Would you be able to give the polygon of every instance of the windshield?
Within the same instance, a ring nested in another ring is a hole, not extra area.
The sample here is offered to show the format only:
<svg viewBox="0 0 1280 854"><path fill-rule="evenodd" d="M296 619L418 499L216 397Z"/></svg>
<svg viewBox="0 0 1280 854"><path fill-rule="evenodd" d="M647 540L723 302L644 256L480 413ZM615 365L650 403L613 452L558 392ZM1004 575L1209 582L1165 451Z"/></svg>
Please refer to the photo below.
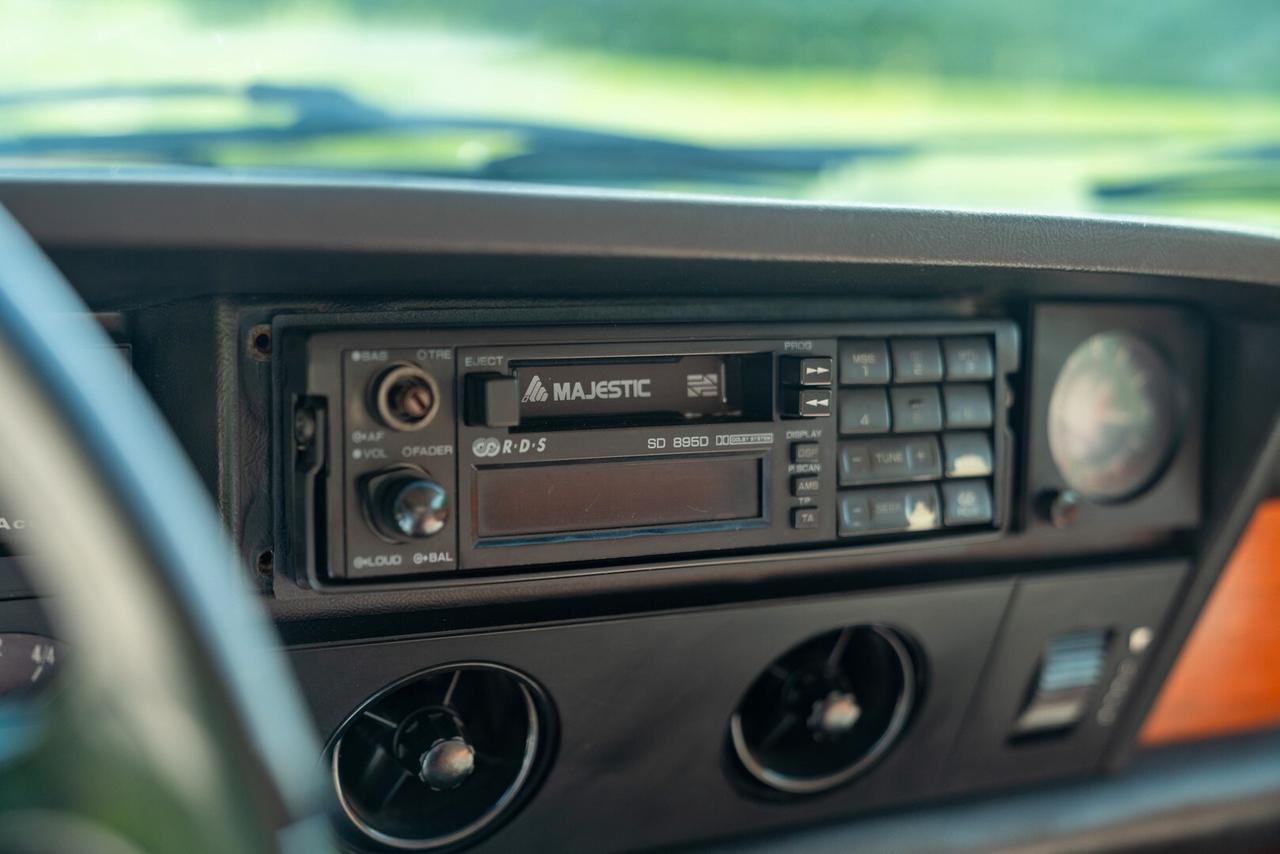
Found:
<svg viewBox="0 0 1280 854"><path fill-rule="evenodd" d="M1280 4L1272 0L1168 0L1134 3L1094 0L472 0L460 3L402 0L0 0L0 170L195 170L208 175L369 176L390 180L427 176L991 210L1161 215L1280 227Z"/></svg>

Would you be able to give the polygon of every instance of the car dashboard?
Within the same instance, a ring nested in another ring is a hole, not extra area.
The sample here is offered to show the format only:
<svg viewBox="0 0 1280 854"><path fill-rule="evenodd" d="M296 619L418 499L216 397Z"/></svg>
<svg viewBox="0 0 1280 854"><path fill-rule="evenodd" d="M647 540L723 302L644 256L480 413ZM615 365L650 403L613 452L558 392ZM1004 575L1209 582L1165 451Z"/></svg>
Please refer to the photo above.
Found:
<svg viewBox="0 0 1280 854"><path fill-rule="evenodd" d="M1045 841L1129 848L1133 826L1172 809L1203 808L1187 840L1222 824L1192 793L1207 779L1235 779L1238 799L1276 796L1280 782L1260 766L1274 740L1150 750L1138 735L1256 506L1272 494L1277 450L1274 344L1280 331L1280 241L1267 234L1156 222L810 205L654 194L423 184L220 182L47 177L0 180L0 200L74 284L181 440L218 506L244 566L243 578L273 618L325 749L316 766L330 791L337 838L352 851L447 849L597 851L721 844L953 849ZM55 638L30 570L21 507L0 507L0 631Z"/></svg>

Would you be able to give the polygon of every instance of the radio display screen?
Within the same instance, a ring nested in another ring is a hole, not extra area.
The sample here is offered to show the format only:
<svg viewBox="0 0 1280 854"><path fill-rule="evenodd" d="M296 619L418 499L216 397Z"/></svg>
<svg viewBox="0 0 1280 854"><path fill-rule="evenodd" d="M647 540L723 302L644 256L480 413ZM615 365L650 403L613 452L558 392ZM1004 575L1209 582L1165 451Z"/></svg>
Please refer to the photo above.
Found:
<svg viewBox="0 0 1280 854"><path fill-rule="evenodd" d="M509 537L757 519L762 515L762 462L760 457L735 455L719 457L675 458L483 468L476 470L477 536L483 538Z"/></svg>

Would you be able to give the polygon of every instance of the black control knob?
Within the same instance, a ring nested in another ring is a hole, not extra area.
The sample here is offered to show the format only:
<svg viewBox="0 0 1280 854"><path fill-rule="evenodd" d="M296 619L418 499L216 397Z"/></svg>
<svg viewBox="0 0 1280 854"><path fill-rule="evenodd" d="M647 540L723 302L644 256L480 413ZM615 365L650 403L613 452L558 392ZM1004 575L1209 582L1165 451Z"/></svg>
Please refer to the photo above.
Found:
<svg viewBox="0 0 1280 854"><path fill-rule="evenodd" d="M430 537L444 529L450 517L450 501L448 492L425 471L413 468L404 468L381 473L370 478L365 485L369 521L378 533L388 539L399 542Z"/></svg>
<svg viewBox="0 0 1280 854"><path fill-rule="evenodd" d="M1039 495L1038 505L1041 515L1056 528L1065 529L1069 528L1076 522L1081 509L1082 499L1076 491L1071 489L1065 489L1060 491L1052 490Z"/></svg>

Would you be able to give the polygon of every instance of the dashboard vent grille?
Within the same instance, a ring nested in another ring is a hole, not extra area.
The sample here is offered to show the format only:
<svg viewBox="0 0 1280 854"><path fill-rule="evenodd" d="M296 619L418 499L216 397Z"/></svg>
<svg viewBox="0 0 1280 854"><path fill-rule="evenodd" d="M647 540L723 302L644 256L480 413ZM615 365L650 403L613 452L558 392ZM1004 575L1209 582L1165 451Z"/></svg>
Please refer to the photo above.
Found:
<svg viewBox="0 0 1280 854"><path fill-rule="evenodd" d="M539 688L522 675L497 665L475 663L441 667L398 682L372 697L344 723L330 749L330 768L344 819L340 829L351 843L369 850L427 850L452 846L495 828L500 819L509 815L529 790L541 759L547 755L549 706Z"/></svg>
<svg viewBox="0 0 1280 854"><path fill-rule="evenodd" d="M917 691L917 676L913 658L904 640L893 630L880 626L862 625L824 633L790 650L767 668L748 689L730 723L730 741L738 762L751 777L772 789L792 794L816 793L840 785L867 769L890 748L907 723Z"/></svg>

